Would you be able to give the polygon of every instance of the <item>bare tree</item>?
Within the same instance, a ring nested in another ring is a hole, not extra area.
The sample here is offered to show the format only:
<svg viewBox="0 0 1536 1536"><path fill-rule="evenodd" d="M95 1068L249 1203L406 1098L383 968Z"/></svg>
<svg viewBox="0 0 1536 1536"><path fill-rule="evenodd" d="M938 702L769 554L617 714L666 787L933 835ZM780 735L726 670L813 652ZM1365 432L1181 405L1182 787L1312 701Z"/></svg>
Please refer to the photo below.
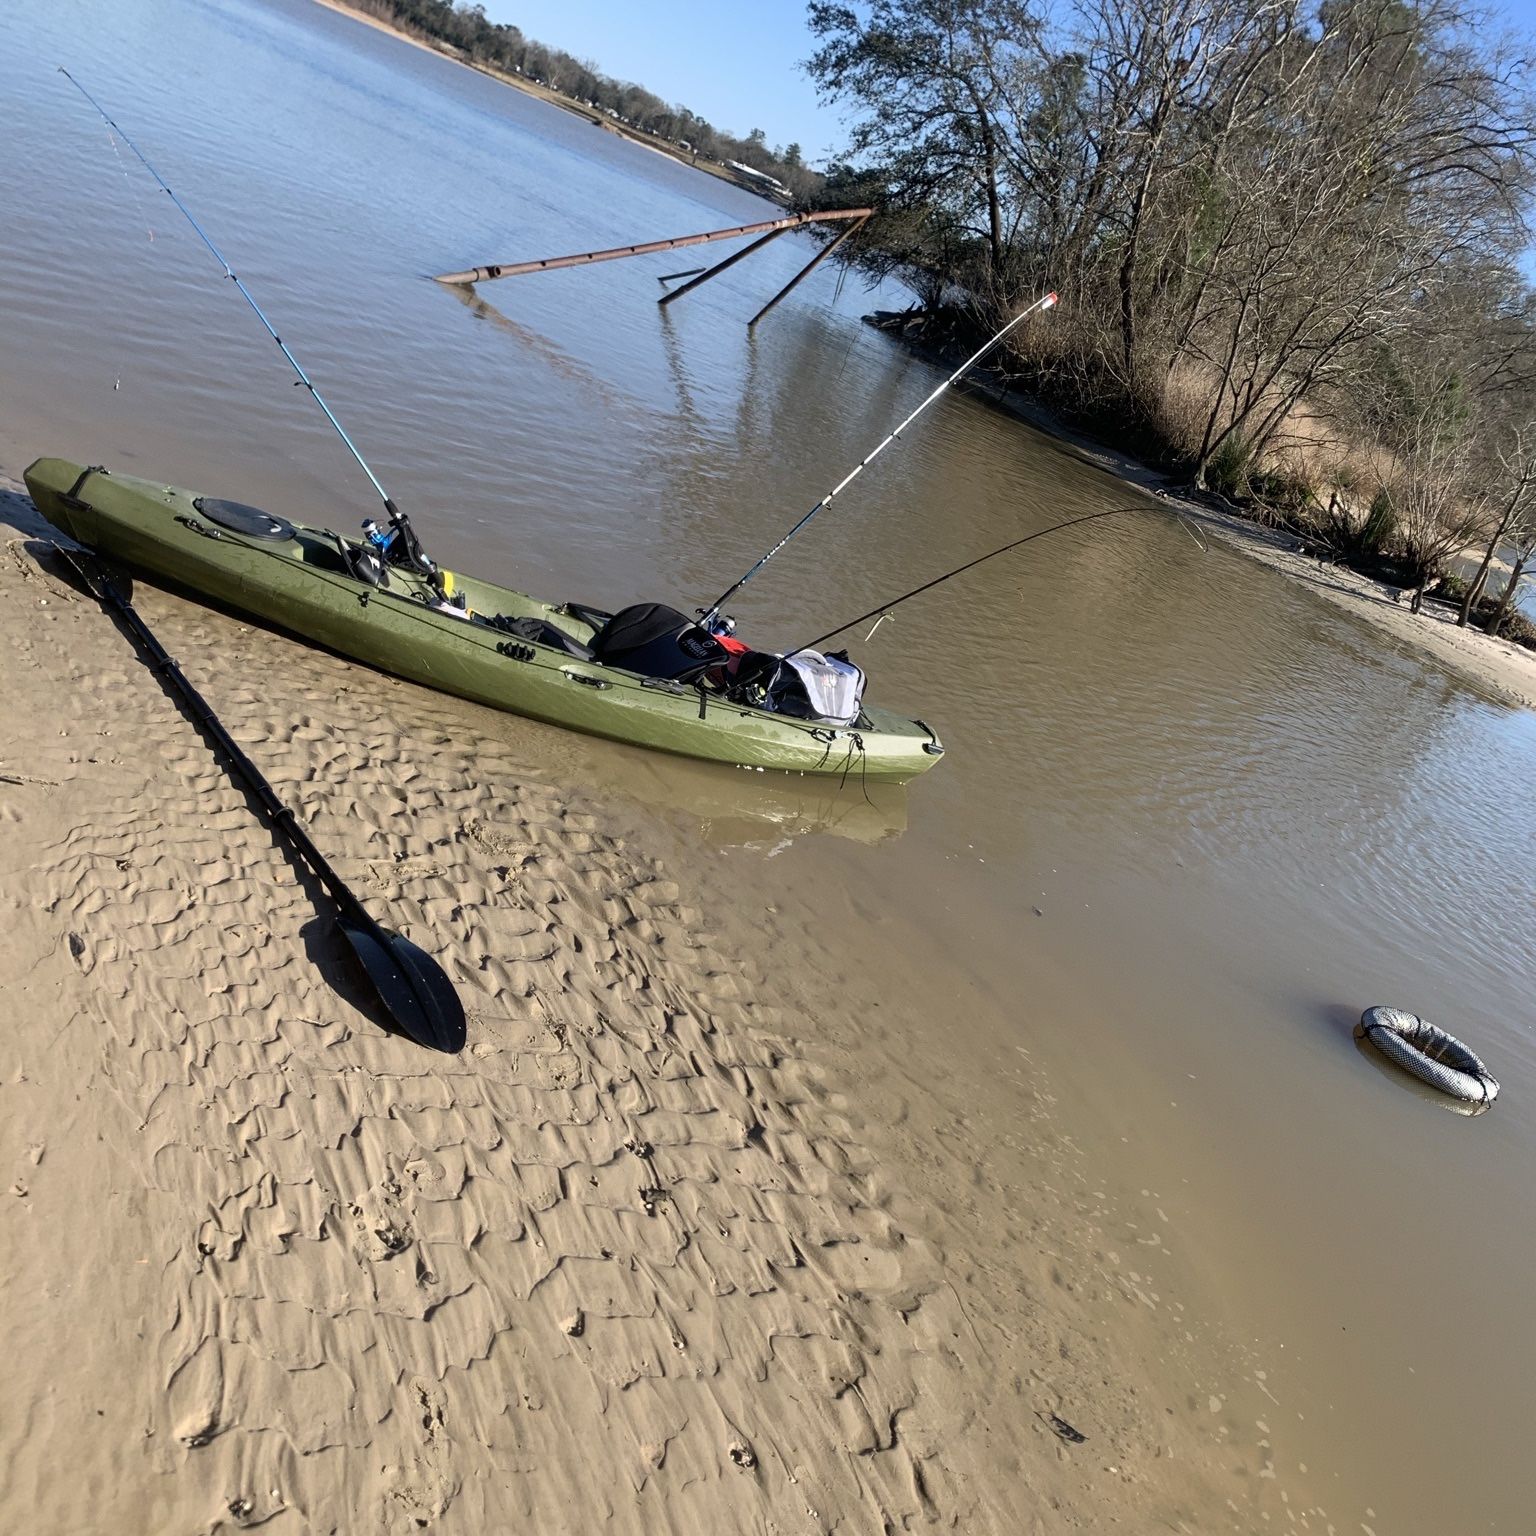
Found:
<svg viewBox="0 0 1536 1536"><path fill-rule="evenodd" d="M895 207L926 216L922 241L899 235L926 270L930 294L965 288L981 310L1046 283L1063 291L1065 315L1044 365L1104 420L1175 430L1167 403L1175 380L1202 393L1197 408L1177 416L1178 443L1200 483L1217 457L1262 458L1301 405L1339 411L1383 349L1415 358L1452 291L1464 307L1456 327L1466 376L1481 390L1536 394L1536 301L1515 263L1528 238L1524 218L1536 189L1536 121L1527 62L1490 36L1460 0L1064 0L1054 13L1046 0L872 0L866 9L813 0L810 19L821 45L807 67L825 95L858 110L852 150ZM1024 367L1039 339L1022 339Z"/></svg>
<svg viewBox="0 0 1536 1536"><path fill-rule="evenodd" d="M1290 50L1273 85L1265 131L1249 136L1223 178L1230 215L1218 261L1211 262L1184 333L1191 352L1214 371L1216 386L1196 456L1196 480L1229 437L1239 435L1260 454L1300 399L1347 381L1365 349L1404 336L1435 287L1453 277L1465 252L1505 237L1531 187L1533 131L1505 93L1517 67L1446 39L1460 15L1436 0L1414 9L1352 0L1328 12L1328 25L1309 47Z"/></svg>
<svg viewBox="0 0 1536 1536"><path fill-rule="evenodd" d="M1391 465L1385 480L1394 515L1396 544L1413 578L1412 612L1419 613L1427 585L1442 573L1449 556L1467 547L1490 524L1492 511L1489 480L1482 471L1484 459L1471 416L1463 378L1453 365L1444 362L1424 372L1387 371L1376 380L1376 396L1371 413L1375 436L1391 453Z"/></svg>
<svg viewBox="0 0 1536 1536"><path fill-rule="evenodd" d="M1219 166L1232 137L1261 96L1266 61L1297 25L1294 4L1247 4L1224 0L1082 0L1080 15L1090 114L1087 136L1093 151L1094 174L1085 187L1084 215L1091 220L1112 266L1121 371L1128 393L1137 398L1141 311L1167 309L1169 280L1179 271L1178 243L1190 241L1191 178L1207 181Z"/></svg>
<svg viewBox="0 0 1536 1536"><path fill-rule="evenodd" d="M1536 428L1528 424L1516 430L1512 443L1498 455L1505 492L1489 532L1484 556L1464 596L1457 623L1464 628L1484 590L1490 570L1500 547L1510 541L1520 543L1528 526L1536 530ZM1518 582L1521 574L1518 570L1506 587L1506 595Z"/></svg>
<svg viewBox="0 0 1536 1536"><path fill-rule="evenodd" d="M1503 590L1486 626L1489 635L1497 635L1511 606L1518 594L1519 584L1536 554L1536 497L1528 495L1522 499L1519 509L1510 521L1505 536L1514 553L1514 560Z"/></svg>

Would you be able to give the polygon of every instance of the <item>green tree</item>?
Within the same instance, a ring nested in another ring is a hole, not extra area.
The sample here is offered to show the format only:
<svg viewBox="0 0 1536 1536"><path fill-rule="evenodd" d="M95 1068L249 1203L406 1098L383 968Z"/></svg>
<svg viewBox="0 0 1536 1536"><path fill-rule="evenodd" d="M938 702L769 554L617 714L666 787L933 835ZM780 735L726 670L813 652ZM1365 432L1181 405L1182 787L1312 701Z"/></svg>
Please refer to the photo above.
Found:
<svg viewBox="0 0 1536 1536"><path fill-rule="evenodd" d="M874 0L865 16L834 0L811 0L809 26L819 45L805 67L824 98L852 103L860 112L849 146L851 154L871 158L887 169L894 203L940 207L982 244L984 276L999 280L1008 264L1015 223L1008 205L1008 147L1005 141L1011 123L1010 86L1033 71L1032 60L1043 40L1043 17L1025 0Z"/></svg>

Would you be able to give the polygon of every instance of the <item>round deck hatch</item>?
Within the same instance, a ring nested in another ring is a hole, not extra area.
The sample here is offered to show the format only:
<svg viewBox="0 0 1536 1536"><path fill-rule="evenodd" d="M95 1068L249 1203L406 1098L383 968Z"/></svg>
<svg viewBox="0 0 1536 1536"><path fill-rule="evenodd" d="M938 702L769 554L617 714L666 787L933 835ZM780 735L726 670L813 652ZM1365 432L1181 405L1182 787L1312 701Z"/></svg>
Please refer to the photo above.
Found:
<svg viewBox="0 0 1536 1536"><path fill-rule="evenodd" d="M208 497L198 497L193 501L197 510L220 526L253 538L281 541L295 537L295 527L287 520L254 507L233 501Z"/></svg>

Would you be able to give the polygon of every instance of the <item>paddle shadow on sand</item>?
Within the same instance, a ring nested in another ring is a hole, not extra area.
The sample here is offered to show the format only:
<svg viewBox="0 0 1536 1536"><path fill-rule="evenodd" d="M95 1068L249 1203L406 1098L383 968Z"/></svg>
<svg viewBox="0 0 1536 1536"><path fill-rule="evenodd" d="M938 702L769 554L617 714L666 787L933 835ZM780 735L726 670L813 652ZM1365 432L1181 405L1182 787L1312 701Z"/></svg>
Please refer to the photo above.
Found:
<svg viewBox="0 0 1536 1536"><path fill-rule="evenodd" d="M400 1005L417 994L423 971L436 975L437 963L391 932L378 929L350 891L342 887L345 905L271 820L279 799L269 808L245 775L252 770L227 757L226 749L208 736L203 718L221 730L204 701L197 701L208 716L200 717L169 676L163 649L154 663L142 651L123 614L103 609L184 719L227 774L228 782L242 794L254 823L262 828L292 869L303 894L316 911L299 932L306 954L329 988L384 1032L412 1040L411 1021L414 1017L418 1033L428 1022L436 1026L416 1042L455 1052L464 1044L464 1016L455 991L444 975L426 989L437 998L439 1018L420 1016L419 1004L400 1015ZM23 548L48 575L95 604L101 601L50 539L28 539ZM131 603L133 585L126 575L114 571L114 586ZM417 976L416 984L406 980L398 950L415 953L407 968ZM285 810L289 829L300 828L290 810ZM10 516L11 509L0 503L0 515ZM393 1013L388 997L397 994Z"/></svg>
<svg viewBox="0 0 1536 1536"><path fill-rule="evenodd" d="M54 531L38 511L28 496L22 491L0 487L0 523L8 525L25 538L43 541L49 540ZM37 550L28 550L36 556Z"/></svg>

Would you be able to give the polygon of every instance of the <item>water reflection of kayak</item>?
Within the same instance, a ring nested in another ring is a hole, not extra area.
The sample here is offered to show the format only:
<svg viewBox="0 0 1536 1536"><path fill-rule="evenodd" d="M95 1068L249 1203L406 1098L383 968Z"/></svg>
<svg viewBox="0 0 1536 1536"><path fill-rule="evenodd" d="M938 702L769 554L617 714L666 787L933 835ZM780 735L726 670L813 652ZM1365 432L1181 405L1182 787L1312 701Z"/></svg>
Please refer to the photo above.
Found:
<svg viewBox="0 0 1536 1536"><path fill-rule="evenodd" d="M725 772L716 767L675 762L648 764L645 760L625 758L622 774L585 764L588 779L649 808L673 813L686 821L691 835L712 847L745 851L771 857L804 836L830 835L872 845L897 837L907 831L907 791L892 783L862 782L851 773L846 782L819 777L785 777Z"/></svg>

